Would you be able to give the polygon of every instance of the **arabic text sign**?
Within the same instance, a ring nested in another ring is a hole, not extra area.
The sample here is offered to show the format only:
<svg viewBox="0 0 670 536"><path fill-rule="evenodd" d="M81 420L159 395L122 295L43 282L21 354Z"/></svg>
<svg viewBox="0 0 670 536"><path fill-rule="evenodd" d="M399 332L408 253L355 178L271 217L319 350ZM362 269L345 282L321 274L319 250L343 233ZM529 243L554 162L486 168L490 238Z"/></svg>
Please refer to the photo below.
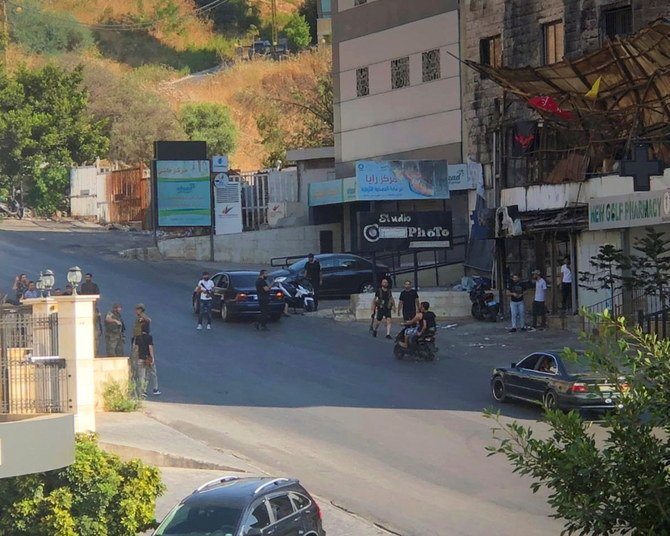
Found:
<svg viewBox="0 0 670 536"><path fill-rule="evenodd" d="M589 199L589 230L596 230L635 227L660 224L670 222L670 190L658 190L660 191L638 192L621 196Z"/></svg>
<svg viewBox="0 0 670 536"><path fill-rule="evenodd" d="M328 180L330 181L315 182L309 183L308 198L309 206L316 206L343 203L343 180Z"/></svg>
<svg viewBox="0 0 670 536"><path fill-rule="evenodd" d="M239 233L243 231L242 217L241 186L239 182L229 181L225 174L221 173L214 179L215 213L215 231L217 235Z"/></svg>
<svg viewBox="0 0 670 536"><path fill-rule="evenodd" d="M375 161L365 160L356 162L356 176L358 187L358 200L408 200L431 199L449 199L449 179L448 164L446 160L417 160Z"/></svg>
<svg viewBox="0 0 670 536"><path fill-rule="evenodd" d="M156 161L158 225L165 227L196 226L211 226L211 218L210 166L207 160L200 161Z"/></svg>

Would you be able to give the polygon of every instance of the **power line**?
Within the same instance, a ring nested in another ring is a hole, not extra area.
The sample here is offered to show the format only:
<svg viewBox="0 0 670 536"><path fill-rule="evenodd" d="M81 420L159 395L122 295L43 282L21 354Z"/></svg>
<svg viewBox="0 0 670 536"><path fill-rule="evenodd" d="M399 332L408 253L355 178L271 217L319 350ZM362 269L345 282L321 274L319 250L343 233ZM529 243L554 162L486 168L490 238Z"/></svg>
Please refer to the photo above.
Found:
<svg viewBox="0 0 670 536"><path fill-rule="evenodd" d="M77 20L69 19L48 13L49 19L58 20L70 24L84 27L95 30L107 30L128 31L145 30L154 27L168 16L160 17L153 20L140 23L99 24L90 24L81 22ZM200 15L208 12L230 1L231 0L213 0L212 2L194 10L192 15ZM36 7L23 5L11 0L5 0L5 4L21 10L31 11L35 13L45 14Z"/></svg>

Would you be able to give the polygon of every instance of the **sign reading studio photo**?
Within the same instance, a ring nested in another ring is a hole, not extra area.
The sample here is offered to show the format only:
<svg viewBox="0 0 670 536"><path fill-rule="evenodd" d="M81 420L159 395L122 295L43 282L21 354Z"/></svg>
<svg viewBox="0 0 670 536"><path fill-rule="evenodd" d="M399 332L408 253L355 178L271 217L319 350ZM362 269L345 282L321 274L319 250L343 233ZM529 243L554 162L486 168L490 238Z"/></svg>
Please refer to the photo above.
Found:
<svg viewBox="0 0 670 536"><path fill-rule="evenodd" d="M449 249L453 248L452 239L452 214L448 211L429 211L425 212L397 212L359 213L359 226L361 237L360 242L362 249L371 251L384 250L401 250Z"/></svg>

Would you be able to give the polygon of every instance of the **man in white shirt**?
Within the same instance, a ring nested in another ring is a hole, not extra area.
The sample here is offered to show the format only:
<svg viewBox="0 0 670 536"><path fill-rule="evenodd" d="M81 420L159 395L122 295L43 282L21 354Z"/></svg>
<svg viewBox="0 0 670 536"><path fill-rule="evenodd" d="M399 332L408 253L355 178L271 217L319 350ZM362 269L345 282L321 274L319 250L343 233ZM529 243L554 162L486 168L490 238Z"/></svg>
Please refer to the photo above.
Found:
<svg viewBox="0 0 670 536"><path fill-rule="evenodd" d="M571 305L572 290L572 286L573 278L570 266L570 259L566 256L564 259L564 264L560 267L561 275L561 282L562 302L562 306L563 310L567 310L569 305Z"/></svg>
<svg viewBox="0 0 670 536"><path fill-rule="evenodd" d="M542 276L540 270L535 270L533 273L533 279L535 282L535 292L532 310L532 316L533 320L532 327L537 330L537 321L538 315L541 319L540 329L546 329L546 317L545 298L547 287L546 281Z"/></svg>
<svg viewBox="0 0 670 536"><path fill-rule="evenodd" d="M199 296L199 310L197 330L202 330L202 319L206 314L207 324L207 330L211 330L211 323L212 317L211 310L213 295L213 291L215 286L213 281L210 278L210 274L207 272L203 272L202 277L196 286L195 291Z"/></svg>

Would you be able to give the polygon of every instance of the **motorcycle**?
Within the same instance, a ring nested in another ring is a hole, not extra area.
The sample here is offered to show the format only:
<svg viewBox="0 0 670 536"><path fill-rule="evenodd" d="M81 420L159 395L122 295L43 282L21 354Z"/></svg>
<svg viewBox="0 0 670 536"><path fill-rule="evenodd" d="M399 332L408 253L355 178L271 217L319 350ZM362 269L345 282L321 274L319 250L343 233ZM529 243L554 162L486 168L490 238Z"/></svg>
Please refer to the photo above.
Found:
<svg viewBox="0 0 670 536"><path fill-rule="evenodd" d="M394 355L398 360L402 360L406 358L410 358L416 361L434 361L439 350L436 346L436 333L434 329L430 329L426 334L422 335L415 340L410 342L407 349L399 344L405 340L405 331L409 327L404 327L397 335L395 339L394 351Z"/></svg>
<svg viewBox="0 0 670 536"><path fill-rule="evenodd" d="M8 216L15 217L21 219L24 215L24 209L20 202L13 196L4 201L0 201L0 212Z"/></svg>
<svg viewBox="0 0 670 536"><path fill-rule="evenodd" d="M495 298L493 292L491 292L491 281L487 278L475 278L475 287L471 290L469 294L472 304L471 313L474 318L484 321L496 322L500 309L500 305Z"/></svg>
<svg viewBox="0 0 670 536"><path fill-rule="evenodd" d="M295 310L299 308L307 312L315 311L315 305L314 290L310 282L306 278L299 276L295 277L279 277L273 281L273 285L283 293L285 301L289 307Z"/></svg>

